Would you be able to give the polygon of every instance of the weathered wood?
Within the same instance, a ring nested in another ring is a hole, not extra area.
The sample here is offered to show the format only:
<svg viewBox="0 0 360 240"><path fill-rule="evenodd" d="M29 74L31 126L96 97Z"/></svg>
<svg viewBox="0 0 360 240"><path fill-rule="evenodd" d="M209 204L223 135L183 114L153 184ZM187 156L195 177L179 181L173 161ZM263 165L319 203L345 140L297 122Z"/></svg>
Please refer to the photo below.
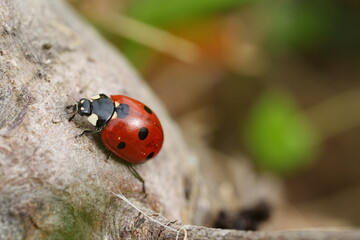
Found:
<svg viewBox="0 0 360 240"><path fill-rule="evenodd" d="M196 222L202 222L200 215L206 217L206 213L197 214L196 209L207 212L208 206L197 200L205 192L200 190L196 159L189 151L177 127L169 117L159 101L124 59L77 16L65 3L58 0L0 0L0 216L0 239L176 239L176 230L191 221L196 214ZM147 197L142 194L142 186L116 158L105 161L107 151L97 136L74 137L88 124L78 117L72 122L68 122L65 106L75 103L72 98L88 97L100 92L128 95L146 103L156 112L164 127L165 143L159 155L153 160L136 167L146 181ZM186 225L188 239L359 239L359 232L249 232L215 229ZM147 218L131 206L111 193L122 192L147 215L174 229L170 230ZM181 232L179 240L185 235Z"/></svg>
<svg viewBox="0 0 360 240"><path fill-rule="evenodd" d="M0 239L20 239L24 236L28 239L91 239L101 235L101 226L108 221L107 209L111 207L111 191L121 192L140 200L144 206L160 213L170 219L183 219L189 206L185 193L185 182L192 183L190 171L192 167L185 144L176 126L166 113L161 103L122 57L78 17L71 10L64 2L56 0L1 0L0 5L0 135ZM144 199L141 183L135 179L127 168L112 157L109 161L105 161L107 151L102 144L98 136L74 137L89 125L78 116L73 122L68 122L65 106L74 103L73 98L88 97L100 93L127 95L146 103L156 112L163 125L166 139L162 150L156 158L136 168L145 179L148 195Z"/></svg>

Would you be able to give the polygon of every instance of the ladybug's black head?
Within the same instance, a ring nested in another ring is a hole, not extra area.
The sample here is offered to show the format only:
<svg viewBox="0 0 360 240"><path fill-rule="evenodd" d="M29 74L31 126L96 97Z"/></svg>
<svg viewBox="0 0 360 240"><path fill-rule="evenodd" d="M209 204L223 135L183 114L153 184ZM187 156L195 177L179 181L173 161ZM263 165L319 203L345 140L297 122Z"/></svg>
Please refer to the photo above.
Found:
<svg viewBox="0 0 360 240"><path fill-rule="evenodd" d="M84 116L90 116L92 112L92 105L90 100L85 98L81 98L78 103L77 110L79 115Z"/></svg>
<svg viewBox="0 0 360 240"><path fill-rule="evenodd" d="M98 128L103 128L108 121L110 120L114 113L115 109L114 103L109 97L104 94L99 94L90 98L91 99L82 98L74 105L67 106L67 109L73 109L73 114L69 119L70 122L75 116L77 111L79 115L88 117L88 121L94 126Z"/></svg>

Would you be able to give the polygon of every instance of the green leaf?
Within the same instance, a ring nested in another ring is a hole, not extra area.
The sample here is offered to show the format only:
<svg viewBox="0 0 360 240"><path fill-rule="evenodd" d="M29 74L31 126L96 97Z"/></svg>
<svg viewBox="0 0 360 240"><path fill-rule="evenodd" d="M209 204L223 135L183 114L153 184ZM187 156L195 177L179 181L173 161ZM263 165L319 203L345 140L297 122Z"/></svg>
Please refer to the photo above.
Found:
<svg viewBox="0 0 360 240"><path fill-rule="evenodd" d="M315 0L313 1L289 1L277 0L270 4L269 4L264 13L268 19L268 41L269 45L276 50L285 48L304 50L320 47L328 41L334 31L334 26L336 26L336 21L339 17L339 11L331 2Z"/></svg>
<svg viewBox="0 0 360 240"><path fill-rule="evenodd" d="M155 25L167 25L171 24L178 23L184 20L188 21L191 19L201 17L212 14L222 11L229 10L242 5L242 4L253 1L251 0L150 0L135 0L130 6L127 13L129 16L144 22Z"/></svg>
<svg viewBox="0 0 360 240"><path fill-rule="evenodd" d="M251 152L257 163L262 168L277 173L288 174L302 168L308 164L314 152L316 140L316 135L307 121L298 109L293 98L283 92L274 91L262 95L253 108L250 118L246 126L245 133L245 140L249 150Z"/></svg>

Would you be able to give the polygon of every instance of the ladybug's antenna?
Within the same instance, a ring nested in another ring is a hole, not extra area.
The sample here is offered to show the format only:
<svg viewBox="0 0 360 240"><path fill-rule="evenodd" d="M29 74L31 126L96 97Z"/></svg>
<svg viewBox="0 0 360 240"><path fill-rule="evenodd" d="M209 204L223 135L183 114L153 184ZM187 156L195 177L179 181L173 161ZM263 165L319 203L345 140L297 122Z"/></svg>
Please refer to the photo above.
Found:
<svg viewBox="0 0 360 240"><path fill-rule="evenodd" d="M66 95L69 97L77 103L79 102L72 96L68 94Z"/></svg>
<svg viewBox="0 0 360 240"><path fill-rule="evenodd" d="M77 104L73 104L75 105L70 105L65 108L68 109L72 109L71 113L70 111L69 113L73 114L68 120L69 122L72 121L76 114L77 110Z"/></svg>

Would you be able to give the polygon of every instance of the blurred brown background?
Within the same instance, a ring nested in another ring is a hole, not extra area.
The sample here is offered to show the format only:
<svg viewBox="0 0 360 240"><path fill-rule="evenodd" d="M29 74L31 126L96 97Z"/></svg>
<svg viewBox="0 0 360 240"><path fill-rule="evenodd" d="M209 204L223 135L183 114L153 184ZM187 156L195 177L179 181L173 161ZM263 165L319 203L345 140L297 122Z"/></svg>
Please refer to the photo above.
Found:
<svg viewBox="0 0 360 240"><path fill-rule="evenodd" d="M285 196L300 215L314 216L322 226L360 226L360 164L360 2L356 0L306 0L302 1L280 0L208 0L204 1L182 0L68 0L71 4L126 56L144 77L164 103L171 114L180 124L186 137L205 142L207 147L214 151L233 158L246 158L259 174L269 173L282 181L285 189ZM296 227L312 226L299 222Z"/></svg>

